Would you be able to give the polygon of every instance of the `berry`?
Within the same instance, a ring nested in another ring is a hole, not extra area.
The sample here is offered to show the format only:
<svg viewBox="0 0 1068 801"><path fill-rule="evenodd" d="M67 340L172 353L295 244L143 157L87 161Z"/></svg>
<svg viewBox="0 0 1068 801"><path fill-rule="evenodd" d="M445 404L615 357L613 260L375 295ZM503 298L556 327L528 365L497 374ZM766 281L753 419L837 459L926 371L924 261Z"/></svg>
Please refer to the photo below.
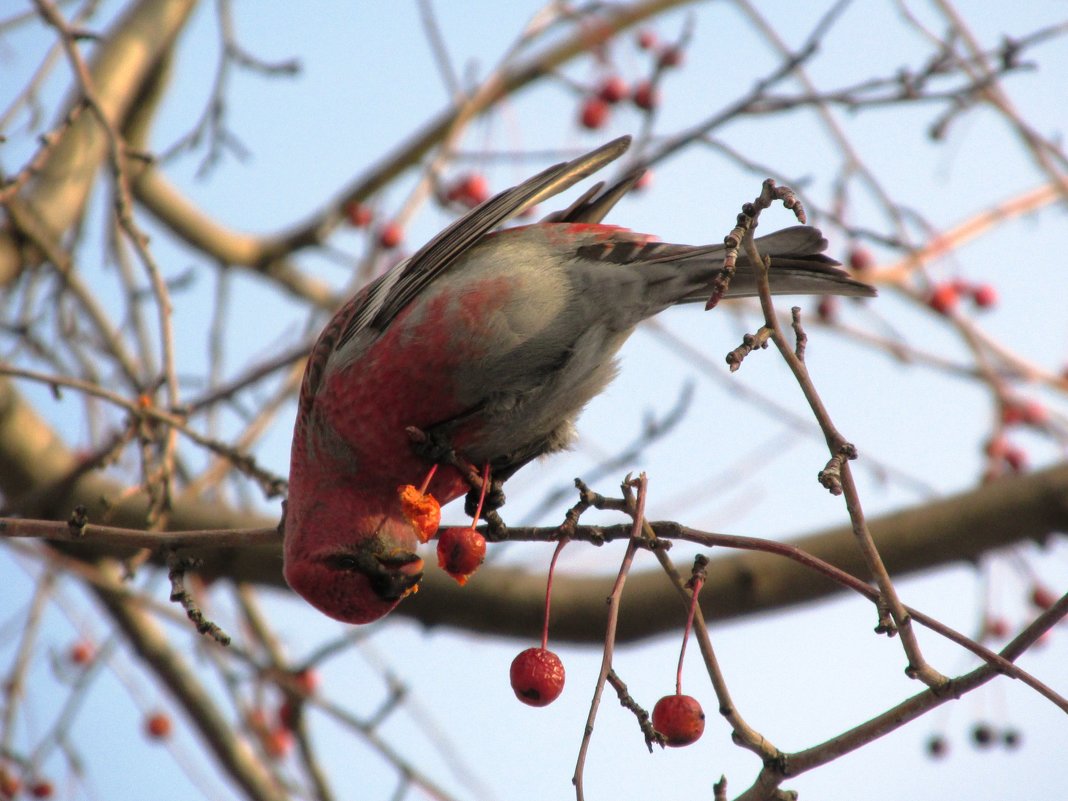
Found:
<svg viewBox="0 0 1068 801"><path fill-rule="evenodd" d="M1021 448L1009 445L1004 455L1004 460L1011 470L1018 473L1024 471L1027 467L1027 455Z"/></svg>
<svg viewBox="0 0 1068 801"><path fill-rule="evenodd" d="M874 259L871 251L864 247L860 246L853 247L848 255L848 263L850 268L855 271L863 271L872 267L874 263Z"/></svg>
<svg viewBox="0 0 1068 801"><path fill-rule="evenodd" d="M619 75L611 75L603 80L597 89L596 96L608 104L614 104L619 102L626 98L628 94L628 87L625 81Z"/></svg>
<svg viewBox="0 0 1068 801"><path fill-rule="evenodd" d="M935 286L930 295L927 302L930 307L937 312L944 315L951 313L955 308L959 300L959 289L951 283L943 283Z"/></svg>
<svg viewBox="0 0 1068 801"><path fill-rule="evenodd" d="M637 107L647 111L654 109L659 104L659 95L655 87L648 81L641 81L636 85L632 95L632 101Z"/></svg>
<svg viewBox="0 0 1068 801"><path fill-rule="evenodd" d="M372 210L367 206L356 201L350 201L344 205L344 212L351 225L358 228L363 228L370 224L373 218Z"/></svg>
<svg viewBox="0 0 1068 801"><path fill-rule="evenodd" d="M29 786L29 792L32 797L40 799L47 799L52 797L54 793L54 787L50 780L38 780Z"/></svg>
<svg viewBox="0 0 1068 801"><path fill-rule="evenodd" d="M412 485L404 485L398 488L403 515L413 526L422 543L428 542L438 530L440 523L440 505L434 497L421 491Z"/></svg>
<svg viewBox="0 0 1068 801"><path fill-rule="evenodd" d="M992 744L994 737L994 733L993 729L989 724L980 722L973 727L972 734L972 738L974 743L977 747L984 748Z"/></svg>
<svg viewBox="0 0 1068 801"><path fill-rule="evenodd" d="M68 654L69 659L74 665L84 666L89 664L92 660L95 654L95 650L92 644L86 640L81 640L74 643L70 648Z"/></svg>
<svg viewBox="0 0 1068 801"><path fill-rule="evenodd" d="M602 128L607 121L609 113L609 105L605 100L597 96L591 96L586 99L581 107L580 116L580 122L582 126L590 130L596 130Z"/></svg>
<svg viewBox="0 0 1068 801"><path fill-rule="evenodd" d="M652 31L648 29L639 30L637 37L637 44L640 49L645 50L652 50L657 44L658 40L656 34Z"/></svg>
<svg viewBox="0 0 1068 801"><path fill-rule="evenodd" d="M280 759L285 757L293 747L293 737L292 733L288 728L278 727L269 732L263 736L262 741L264 749L268 756L274 759Z"/></svg>
<svg viewBox="0 0 1068 801"><path fill-rule="evenodd" d="M278 709L278 719L281 727L292 730L296 727L298 720L298 712L296 707L287 699L282 702Z"/></svg>
<svg viewBox="0 0 1068 801"><path fill-rule="evenodd" d="M1004 639L1009 633L1009 624L1004 618L996 617L990 617L984 623L984 636L996 639Z"/></svg>
<svg viewBox="0 0 1068 801"><path fill-rule="evenodd" d="M397 247L403 239L403 230L400 225L394 222L389 222L382 227L379 232L379 243L382 248L387 249L392 249Z"/></svg>
<svg viewBox="0 0 1068 801"><path fill-rule="evenodd" d="M3 801L8 801L16 796L21 789L21 783L18 777L6 767L0 766L0 798Z"/></svg>
<svg viewBox="0 0 1068 801"><path fill-rule="evenodd" d="M994 306L997 301L997 293L993 286L989 284L982 284L972 288L972 298L977 307L984 308L989 308Z"/></svg>
<svg viewBox="0 0 1068 801"><path fill-rule="evenodd" d="M663 69L677 67L681 65L683 60L683 53L678 47L670 46L662 49L658 56L658 66Z"/></svg>
<svg viewBox="0 0 1068 801"><path fill-rule="evenodd" d="M166 739L171 735L173 728L173 724L171 719L165 712L155 712L146 719L145 724L145 729L146 733L150 738L160 740Z"/></svg>
<svg viewBox="0 0 1068 801"><path fill-rule="evenodd" d="M1021 740L1021 735L1019 731L1012 728L1003 730L1001 737L1003 745L1010 750L1017 748L1020 744Z"/></svg>
<svg viewBox="0 0 1068 801"><path fill-rule="evenodd" d="M487 179L479 173L472 173L458 179L446 192L446 200L458 202L470 208L478 206L489 197L489 185Z"/></svg>
<svg viewBox="0 0 1068 801"><path fill-rule="evenodd" d="M1031 400L1021 403L1021 411L1022 421L1026 424L1040 427L1046 424L1049 418L1049 413L1047 408L1042 404L1037 401Z"/></svg>
<svg viewBox="0 0 1068 801"><path fill-rule="evenodd" d="M933 735L928 739L926 747L928 754L933 758L938 759L947 755L949 746L948 742L944 736L940 735Z"/></svg>
<svg viewBox="0 0 1068 801"><path fill-rule="evenodd" d="M475 529L468 527L464 528L446 528L439 534L437 550L439 566L443 569L461 585L465 584L468 579L484 561L486 552L486 542L483 536Z"/></svg>
<svg viewBox="0 0 1068 801"><path fill-rule="evenodd" d="M1057 599L1053 592L1047 587L1037 583L1032 589L1030 595L1030 603L1039 609L1046 610L1053 606Z"/></svg>
<svg viewBox="0 0 1068 801"><path fill-rule="evenodd" d="M294 674L293 679L298 689L305 695L311 695L315 693L319 685L319 674L313 668L307 668Z"/></svg>
<svg viewBox="0 0 1068 801"><path fill-rule="evenodd" d="M837 298L833 296L823 296L818 303L817 308L817 314L820 320L826 323L833 323L837 316L838 306Z"/></svg>
<svg viewBox="0 0 1068 801"><path fill-rule="evenodd" d="M705 717L699 702L691 696L679 694L663 696L654 706L652 720L654 728L664 736L668 746L677 747L689 745L697 741L703 733L705 722Z"/></svg>
<svg viewBox="0 0 1068 801"><path fill-rule="evenodd" d="M536 707L542 707L551 703L561 694L565 680L565 671L561 661L555 653L544 648L532 648L519 653L512 662L510 670L510 683L517 698L524 703Z"/></svg>

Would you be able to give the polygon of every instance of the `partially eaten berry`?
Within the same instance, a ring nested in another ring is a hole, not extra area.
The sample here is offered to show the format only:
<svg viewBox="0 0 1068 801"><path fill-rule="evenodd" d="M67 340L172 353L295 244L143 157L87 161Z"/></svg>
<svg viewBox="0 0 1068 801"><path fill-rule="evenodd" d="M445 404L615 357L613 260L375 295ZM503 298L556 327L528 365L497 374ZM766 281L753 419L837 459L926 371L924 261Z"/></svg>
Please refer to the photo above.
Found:
<svg viewBox="0 0 1068 801"><path fill-rule="evenodd" d="M524 703L536 707L543 707L553 702L561 694L565 680L565 672L560 658L549 649L532 647L518 654L511 664L510 673L510 681L517 698Z"/></svg>
<svg viewBox="0 0 1068 801"><path fill-rule="evenodd" d="M675 694L662 697L653 708L652 719L654 728L664 735L667 746L678 747L689 745L697 741L703 733L705 722L705 717L700 704L696 699L687 695Z"/></svg>
<svg viewBox="0 0 1068 801"><path fill-rule="evenodd" d="M404 517L413 525L421 542L427 542L438 531L441 516L440 505L433 496L422 491L412 485L404 485L397 488Z"/></svg>
<svg viewBox="0 0 1068 801"><path fill-rule="evenodd" d="M462 586L468 579L484 561L486 553L486 540L475 528L465 528L446 528L439 534L437 550L439 565Z"/></svg>

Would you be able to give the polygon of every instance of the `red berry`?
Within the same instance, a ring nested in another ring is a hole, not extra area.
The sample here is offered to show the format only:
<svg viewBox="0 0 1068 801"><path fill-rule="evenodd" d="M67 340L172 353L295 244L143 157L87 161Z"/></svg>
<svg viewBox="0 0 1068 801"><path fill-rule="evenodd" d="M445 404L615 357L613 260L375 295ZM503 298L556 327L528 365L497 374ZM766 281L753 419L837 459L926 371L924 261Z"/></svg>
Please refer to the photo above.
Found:
<svg viewBox="0 0 1068 801"><path fill-rule="evenodd" d="M848 264L851 269L857 271L863 271L868 269L874 265L874 258L870 250L861 246L856 246L848 253Z"/></svg>
<svg viewBox="0 0 1068 801"><path fill-rule="evenodd" d="M1033 605L1038 608L1044 610L1048 609L1053 606L1057 599L1053 592L1048 588L1040 584L1036 584L1032 589L1030 596L1030 600Z"/></svg>
<svg viewBox="0 0 1068 801"><path fill-rule="evenodd" d="M382 227L379 232L379 242L382 248L387 249L392 249L397 247L403 239L403 231L400 225L394 222L389 222Z"/></svg>
<svg viewBox="0 0 1068 801"><path fill-rule="evenodd" d="M1015 472L1023 472L1027 466L1027 458L1026 454L1021 448L1010 445L1006 450L1003 457L1007 465Z"/></svg>
<svg viewBox="0 0 1068 801"><path fill-rule="evenodd" d="M1049 414L1048 409L1042 404L1037 401L1031 400L1026 400L1021 405L1022 422L1034 426L1043 426L1048 422Z"/></svg>
<svg viewBox="0 0 1068 801"><path fill-rule="evenodd" d="M489 187L487 179L479 173L472 173L460 178L447 189L445 196L447 200L461 203L466 206L473 208L486 200L489 196Z"/></svg>
<svg viewBox="0 0 1068 801"><path fill-rule="evenodd" d="M951 283L936 285L928 299L928 304L932 309L941 314L948 314L954 310L959 300L959 290Z"/></svg>
<svg viewBox="0 0 1068 801"><path fill-rule="evenodd" d="M511 665L510 672L510 683L517 698L524 703L536 707L542 707L551 703L561 694L565 680L565 670L559 657L552 651L542 648L529 648L516 656Z"/></svg>
<svg viewBox="0 0 1068 801"><path fill-rule="evenodd" d="M672 68L680 66L683 60L683 53L678 47L670 46L661 50L658 56L658 65L662 68Z"/></svg>
<svg viewBox="0 0 1068 801"><path fill-rule="evenodd" d="M636 85L632 95L632 100L635 105L640 108L647 111L654 109L658 105L659 99L659 95L655 87L648 81L641 81Z"/></svg>
<svg viewBox="0 0 1068 801"><path fill-rule="evenodd" d="M287 699L282 702L278 709L278 719L282 727L291 730L295 728L297 723L297 712L293 704Z"/></svg>
<svg viewBox="0 0 1068 801"><path fill-rule="evenodd" d="M637 37L637 44L640 49L645 50L649 50L653 48L657 45L658 39L654 32L648 29L639 30Z"/></svg>
<svg viewBox="0 0 1068 801"><path fill-rule="evenodd" d="M705 722L705 717L699 702L691 696L676 694L662 697L653 708L652 719L654 728L665 736L667 746L678 747L689 745L697 741L703 733Z"/></svg>
<svg viewBox="0 0 1068 801"><path fill-rule="evenodd" d="M81 640L71 645L68 656L71 662L76 665L83 666L88 665L92 660L95 654L95 650L92 644L85 640Z"/></svg>
<svg viewBox="0 0 1068 801"><path fill-rule="evenodd" d="M838 308L838 299L833 296L823 296L820 300L817 306L817 314L820 320L826 323L831 323L836 319Z"/></svg>
<svg viewBox="0 0 1068 801"><path fill-rule="evenodd" d="M605 100L597 96L590 96L584 101L580 112L580 122L582 126L590 130L596 130L604 126L607 120L609 113L609 105Z"/></svg>
<svg viewBox="0 0 1068 801"><path fill-rule="evenodd" d="M273 759L280 759L285 757L291 749L293 744L293 737L292 732L288 729L283 727L279 727L267 733L262 739L263 746L266 753Z"/></svg>
<svg viewBox="0 0 1068 801"><path fill-rule="evenodd" d="M486 552L486 541L478 531L469 527L463 528L447 528L439 533L437 550L439 566L452 576L462 586L484 561Z"/></svg>
<svg viewBox="0 0 1068 801"><path fill-rule="evenodd" d="M604 79L598 87L596 95L602 100L610 104L615 104L626 98L628 94L628 87L625 81L619 75L613 75Z"/></svg>
<svg viewBox="0 0 1068 801"><path fill-rule="evenodd" d="M5 767L0 766L0 798L3 801L9 801L15 797L19 792L21 788L21 782L17 776Z"/></svg>
<svg viewBox="0 0 1068 801"><path fill-rule="evenodd" d="M1009 623L1003 618L997 617L993 617L987 619L984 623L984 635L996 639L1003 639L1009 634Z"/></svg>
<svg viewBox="0 0 1068 801"><path fill-rule="evenodd" d="M44 799L51 798L54 793L54 787L50 780L38 780L29 786L29 793L35 798Z"/></svg>
<svg viewBox="0 0 1068 801"><path fill-rule="evenodd" d="M996 436L990 438L986 443L984 447L984 451L989 458L994 459L1003 459L1010 446L1007 440L1002 436Z"/></svg>
<svg viewBox="0 0 1068 801"><path fill-rule="evenodd" d="M294 674L293 679L297 689L305 695L311 695L315 693L319 685L319 675L313 668L307 668Z"/></svg>
<svg viewBox="0 0 1068 801"><path fill-rule="evenodd" d="M165 712L155 712L146 719L145 724L145 730L148 736L154 739L160 740L168 738L172 732L173 726L171 718Z"/></svg>
<svg viewBox="0 0 1068 801"><path fill-rule="evenodd" d="M356 201L350 201L344 206L344 211L351 225L355 227L362 228L370 224L373 218L372 210L367 206Z"/></svg>
<svg viewBox="0 0 1068 801"><path fill-rule="evenodd" d="M997 293L993 286L989 284L982 284L972 288L972 297L975 304L981 308L989 308L994 306L997 301Z"/></svg>

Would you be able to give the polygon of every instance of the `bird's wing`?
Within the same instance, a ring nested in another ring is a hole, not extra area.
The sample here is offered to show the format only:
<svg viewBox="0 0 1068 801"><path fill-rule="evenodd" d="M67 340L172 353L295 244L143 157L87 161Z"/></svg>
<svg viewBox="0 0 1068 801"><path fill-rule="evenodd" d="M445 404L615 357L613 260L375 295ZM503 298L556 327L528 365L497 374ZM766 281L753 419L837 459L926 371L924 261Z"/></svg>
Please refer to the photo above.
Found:
<svg viewBox="0 0 1068 801"><path fill-rule="evenodd" d="M349 310L347 322L333 348L339 348L366 328L383 330L396 315L462 254L485 235L525 210L563 191L602 168L625 152L631 141L629 135L616 139L576 159L550 167L522 183L489 199L446 227L410 258L379 278L362 294L360 308Z"/></svg>

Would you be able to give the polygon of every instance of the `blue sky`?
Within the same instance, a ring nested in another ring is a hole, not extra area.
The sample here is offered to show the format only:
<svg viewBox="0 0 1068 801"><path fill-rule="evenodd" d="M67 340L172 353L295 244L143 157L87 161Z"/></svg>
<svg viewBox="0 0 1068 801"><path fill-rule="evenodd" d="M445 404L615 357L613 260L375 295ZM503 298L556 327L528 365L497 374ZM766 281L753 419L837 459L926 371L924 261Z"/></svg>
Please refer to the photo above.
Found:
<svg viewBox="0 0 1068 801"><path fill-rule="evenodd" d="M225 158L207 179L198 179L196 153L166 166L169 178L221 223L246 232L276 232L314 212L450 101L411 3L236 4L238 41L265 61L300 58L299 78L270 80L237 71L227 94L227 123L249 150L248 160ZM739 386L805 414L796 386L771 351L753 356L735 376L692 369L694 360L653 332L640 331L623 350L621 377L586 410L575 452L527 468L511 482L506 520L527 520L547 492L584 473L635 435L647 413L664 414L689 380L695 388L692 412L671 438L648 448L628 469L651 475L650 516L729 533L780 537L845 522L844 506L819 488L813 477L826 458L812 426L802 431L731 392ZM383 666L409 689L409 702L383 725L381 735L458 798L567 797L600 653L560 646L569 679L562 701L539 711L516 704L506 681L511 656L534 642L488 640L394 620L323 666L324 694L359 715L371 715L386 694ZM836 337L814 325L807 362L837 424L865 455L911 478L886 481L862 459L856 470L869 517L974 485L983 467L980 447L995 412L986 388ZM919 689L905 678L899 643L874 636L871 608L854 598L715 627L713 637L737 703L749 721L785 750L808 746L878 713ZM804 799L967 797L982 799L1055 797L1065 717L1018 683L1001 680L851 756L786 784ZM1043 181L1007 125L985 109L965 116L937 146L926 135L936 107L836 115L865 161L892 195L940 228ZM979 320L985 331L1050 370L1068 362L1067 274L1055 256L1063 245L1063 212L1047 209L977 240L934 269L931 275L996 283L1003 302ZM139 666L119 665L104 674L73 725L72 739L91 772L92 797L189 798L189 778L162 749L140 745L138 708L170 703ZM757 771L755 760L730 744L728 728L713 714L698 746L648 755L631 716L605 700L586 769L587 798L704 794L723 772L737 793ZM665 17L654 26L662 38L676 37L692 14L694 34L683 68L666 76L657 132L674 132L720 109L776 62L730 3L708 3ZM658 167L652 188L621 203L610 220L672 241L695 243L720 240L741 203L757 194L760 180L709 149ZM485 159L480 149L585 149L640 127L639 114L621 108L603 132L582 132L575 124L579 98L563 81L545 81L470 128L463 146L496 189L520 180L543 164ZM920 63L928 49L889 3L855 3L812 64L811 76L823 88ZM828 204L839 154L810 114L797 112L770 126L760 120L735 121L716 134L749 157L799 179L816 206ZM233 278L226 366L232 372L307 335L307 318L263 281L237 272ZM481 76L498 61L536 4L475 2L438 6L442 35L458 74ZM183 41L173 89L154 128L152 147L163 150L185 132L206 101L217 57L215 7L204 4ZM184 372L205 365L215 272L146 219L168 276L194 269L197 278L175 317ZM927 311L889 291L864 309L845 306L844 323L879 332L896 331L916 347L959 361L969 357L958 336ZM390 798L397 776L370 750L314 713L315 741L342 797ZM901 582L906 601L967 632L975 631L983 598L981 571L962 565ZM1034 52L1042 69L1013 76L1006 84L1020 112L1047 136L1062 127L1068 57L1060 40ZM758 323L748 311L682 309L663 315L657 323L716 362ZM673 636L619 649L616 667L647 706L672 688L678 640ZM298 657L348 631L282 593L265 593L265 606L285 648ZM1060 19L1062 3L981 3L965 8L977 38L989 44ZM80 628L102 637L107 631L73 582L63 581L42 636L58 654ZM49 33L36 24L0 38L3 106L32 69ZM301 269L343 288L367 245L355 231L340 231L325 252L299 255ZM799 44L827 4L770 2L760 9L793 45ZM1026 618L1026 584L1004 559L988 569L998 608L1018 623ZM981 719L1024 730L1021 750L977 752L966 743L971 725ZM5 554L0 561L7 610L27 604L35 562ZM180 714L176 750L220 799L237 796L197 749ZM623 548L571 546L560 563L564 571L614 572ZM102 254L100 208L87 226L82 269L106 294L114 284ZM257 460L285 475L292 406L256 448ZM1020 663L1056 685L1068 655L1063 632ZM88 436L76 400L46 407L56 427L76 446ZM1024 551L1054 588L1068 585L1065 548ZM18 169L34 145L17 122L0 151L4 171ZM449 219L433 205L421 208L406 235L414 249ZM930 660L950 674L970 665L959 649L924 634ZM509 546L493 557L544 572L551 552L545 547ZM648 60L626 38L611 49L617 68L628 77L643 74ZM954 745L952 758L934 765L921 755L932 730L946 730ZM31 724L39 734L64 696L33 693ZM402 206L415 180L410 174L375 201L387 216ZM686 669L687 690L715 705L693 648ZM858 191L853 214L862 225L885 228L872 202ZM1024 437L1036 465L1064 458L1048 441ZM601 68L584 58L564 71L573 82L594 81ZM18 616L3 617L0 656L8 657ZM69 80L61 67L43 93L53 104ZM1024 390L1065 412L1064 396L1027 386ZM55 680L43 651L34 684ZM233 623L231 606L220 592L218 616ZM145 574L140 580L165 598L164 583ZM790 222L780 211L763 223L768 229ZM848 243L832 232L832 248L841 256ZM610 493L621 475L597 487ZM207 657L190 655L208 673Z"/></svg>

